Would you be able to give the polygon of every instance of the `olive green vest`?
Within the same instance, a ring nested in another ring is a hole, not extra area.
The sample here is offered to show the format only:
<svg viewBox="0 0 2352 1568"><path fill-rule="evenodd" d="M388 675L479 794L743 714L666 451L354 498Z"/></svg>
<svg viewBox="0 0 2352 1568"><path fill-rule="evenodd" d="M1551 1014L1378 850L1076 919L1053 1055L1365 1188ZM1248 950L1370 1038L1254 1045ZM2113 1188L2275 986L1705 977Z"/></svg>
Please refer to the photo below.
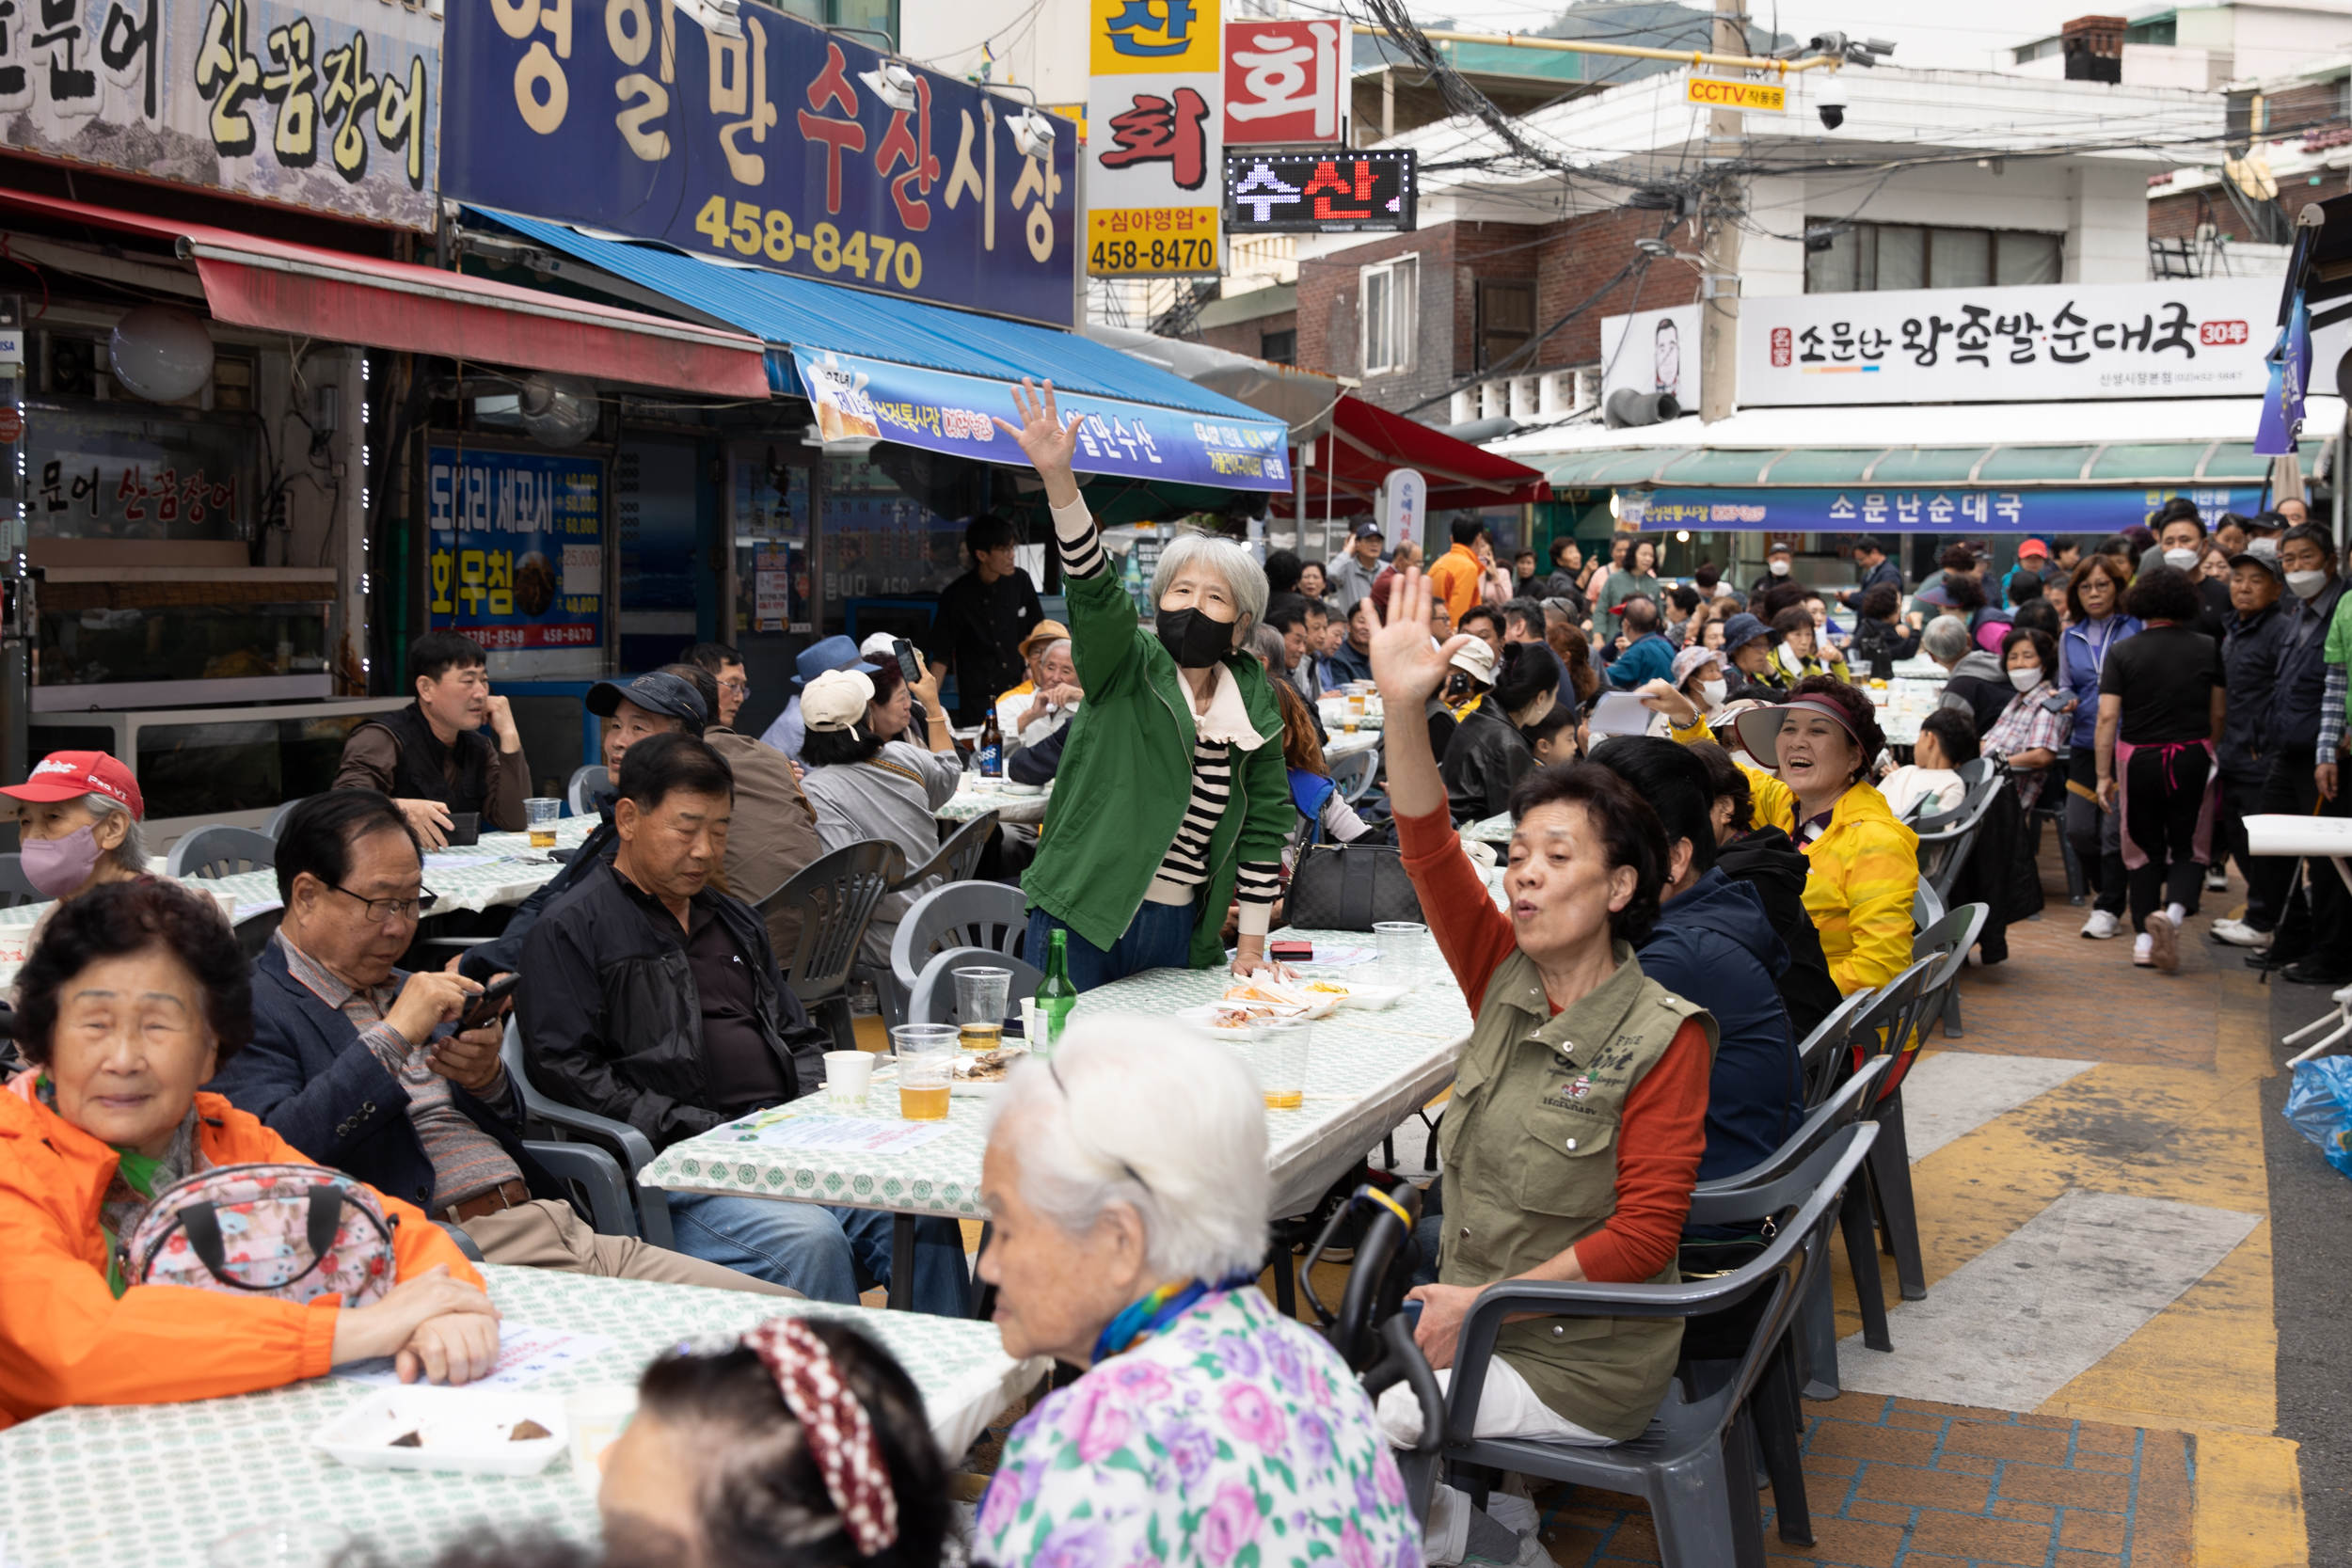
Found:
<svg viewBox="0 0 2352 1568"><path fill-rule="evenodd" d="M1629 945L1614 942L1615 974L1566 1011L1553 1017L1534 964L1516 952L1497 969L1482 1001L1440 1130L1444 1174L1444 1224L1440 1278L1444 1284L1479 1288L1533 1269L1601 1228L1615 1208L1617 1130L1626 1099L1665 1051L1685 1020L1697 1019L1706 1029L1711 1060L1718 1036L1710 1015L1645 977ZM1640 1435L1663 1397L1677 1363L1682 1326L1678 1319L1599 1318L1533 1319L1502 1327L1496 1347L1548 1407L1592 1432L1620 1441ZM1649 1283L1673 1284L1679 1278L1672 1257Z"/></svg>

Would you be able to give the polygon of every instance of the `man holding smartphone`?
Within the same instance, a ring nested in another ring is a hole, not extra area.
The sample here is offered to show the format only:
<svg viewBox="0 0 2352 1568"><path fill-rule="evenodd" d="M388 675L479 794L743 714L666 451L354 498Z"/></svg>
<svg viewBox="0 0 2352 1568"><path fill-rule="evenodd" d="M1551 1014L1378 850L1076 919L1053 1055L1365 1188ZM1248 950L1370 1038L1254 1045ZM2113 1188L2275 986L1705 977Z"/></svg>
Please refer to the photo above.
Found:
<svg viewBox="0 0 2352 1568"><path fill-rule="evenodd" d="M969 523L964 542L973 567L941 593L935 616L922 642L922 653L943 683L952 667L957 684L956 723L966 727L981 725L998 694L1020 682L1026 673L1021 651L1022 642L1044 617L1034 582L1016 563L1016 533L1009 521L985 515Z"/></svg>

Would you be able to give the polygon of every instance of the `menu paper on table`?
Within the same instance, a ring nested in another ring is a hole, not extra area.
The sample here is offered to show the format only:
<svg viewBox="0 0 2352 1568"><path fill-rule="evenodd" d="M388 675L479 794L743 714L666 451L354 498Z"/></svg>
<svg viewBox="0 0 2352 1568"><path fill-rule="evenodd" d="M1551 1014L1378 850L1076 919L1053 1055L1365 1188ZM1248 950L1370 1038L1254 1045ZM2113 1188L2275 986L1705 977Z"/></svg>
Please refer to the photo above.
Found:
<svg viewBox="0 0 2352 1568"><path fill-rule="evenodd" d="M1599 696L1589 717L1589 733L1594 736L1619 736L1646 734L1654 715L1638 695L1630 692L1609 692Z"/></svg>
<svg viewBox="0 0 2352 1568"><path fill-rule="evenodd" d="M520 1389L552 1372L596 1357L612 1347L612 1341L602 1336L508 1323L501 1325L500 1349L488 1374L465 1386L476 1389ZM400 1386L394 1357L379 1357L348 1363L333 1370L330 1375L340 1379L381 1386Z"/></svg>

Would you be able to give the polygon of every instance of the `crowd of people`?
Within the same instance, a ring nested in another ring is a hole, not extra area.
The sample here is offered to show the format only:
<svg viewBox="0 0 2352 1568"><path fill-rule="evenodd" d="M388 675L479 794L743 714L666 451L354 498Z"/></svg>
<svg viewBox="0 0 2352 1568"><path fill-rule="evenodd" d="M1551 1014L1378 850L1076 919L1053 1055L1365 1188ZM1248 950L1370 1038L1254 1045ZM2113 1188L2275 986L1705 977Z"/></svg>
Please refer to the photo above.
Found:
<svg viewBox="0 0 2352 1568"><path fill-rule="evenodd" d="M1879 540L1856 543L1854 586L1828 594L1797 579L1788 540L1744 593L1707 567L1669 586L1649 537L1502 556L1473 515L1431 563L1362 523L1327 562L1188 532L1157 552L1140 620L1071 468L1077 432L1046 388L1023 389L1009 433L1043 482L1068 622L1047 620L1005 525L979 520L930 641L823 639L801 655L791 704L760 736L733 727L751 693L742 659L721 644L589 694L610 774L586 839L548 883L446 964L419 936L434 903L426 857L480 826L520 829L530 768L479 646L436 632L411 648L412 705L354 730L334 789L296 804L276 830L277 928L249 955L215 901L152 872L135 776L104 753L53 754L15 785L25 874L51 900L8 1001L11 1066L0 1109L0 1427L70 1404L184 1401L274 1387L385 1355L408 1378L465 1385L491 1365L501 1320L473 1260L845 1304L892 1278L886 1212L714 1194L668 1194L669 1245L596 1232L523 1143L526 1090L628 1126L657 1150L815 1091L834 1039L787 986L800 935L767 895L831 848L879 840L925 863L971 749L956 731L994 721L1012 778L1057 785L1045 830L996 850L1027 896L1031 961L1058 941L1080 991L1158 967L1281 975L1269 943L1295 878L1322 843L1391 845L1470 1014L1422 1220L1415 1340L1443 1381L1479 1291L1505 1277L1666 1284L1757 1256L1754 1230L1688 1226L1692 1187L1767 1160L1806 1115L1800 1043L1846 999L1883 987L1912 962L1922 821L1954 813L1988 775L2014 794L2007 839L1979 847L1991 879L2029 859L2033 814L2058 816L2092 901L2085 937L2135 933L2135 962L2166 971L2226 854L2240 856L2248 903L2211 933L2294 980L2349 980L2337 880L2247 853L2243 817L2259 811L2338 814L2352 628L2326 532L2280 513L2208 526L2185 501L2112 539L2026 541L2004 579L1963 542L1914 591ZM1385 1563L1534 1560L1530 1520L1453 1491L1409 1507L1396 1458L1424 1419L1408 1386L1372 1401L1322 1338L1273 1310L1256 1284L1267 1252L1267 1126L1250 1069L1221 1048L1133 1022L1076 1029L1050 1062L1022 1063L994 1104L980 1188L993 1226L975 1265L953 1221L920 1220L902 1284L917 1310L962 1318L985 1287L1006 1351L1074 1370L1015 1426L968 1532L977 1563L1225 1560L1278 1527L1287 1557ZM947 1475L908 1370L845 1322L782 1318L655 1359L602 1480L603 1562L936 1564L952 1528ZM126 1246L158 1199L237 1165L328 1166L395 1224L348 1296L185 1290ZM1630 1317L1515 1321L1499 1333L1477 1432L1600 1446L1639 1436L1664 1398L1682 1347L1677 1320ZM1369 686L1385 707L1376 788L1353 800L1333 782L1318 698ZM1872 683L1924 657L1947 674L1906 761L1888 745ZM1593 733L1605 691L1638 696L1649 734ZM1460 830L1507 816L1508 852L1491 880ZM884 900L863 956L880 966L918 887Z"/></svg>

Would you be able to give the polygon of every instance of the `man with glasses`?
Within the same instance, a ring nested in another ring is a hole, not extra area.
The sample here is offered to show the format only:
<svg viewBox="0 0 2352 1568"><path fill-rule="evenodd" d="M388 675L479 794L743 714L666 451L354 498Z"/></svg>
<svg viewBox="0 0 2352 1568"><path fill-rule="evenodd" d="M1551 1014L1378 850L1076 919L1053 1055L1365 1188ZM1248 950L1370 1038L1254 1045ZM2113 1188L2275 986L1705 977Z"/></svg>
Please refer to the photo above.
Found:
<svg viewBox="0 0 2352 1568"><path fill-rule="evenodd" d="M717 723L731 730L751 691L745 665L736 650L723 644L706 642L690 648L680 661L696 666L710 675L718 690Z"/></svg>
<svg viewBox="0 0 2352 1568"><path fill-rule="evenodd" d="M488 1261L771 1293L778 1286L628 1237L596 1236L573 1210L563 1186L521 1147L521 1100L501 1063L501 1021L458 1034L453 1028L482 986L451 974L395 969L435 897L424 886L418 837L396 802L375 790L340 790L306 800L282 825L275 867L285 912L280 928L252 965L253 1039L209 1086L263 1121L309 1157L420 1206L466 1231Z"/></svg>

